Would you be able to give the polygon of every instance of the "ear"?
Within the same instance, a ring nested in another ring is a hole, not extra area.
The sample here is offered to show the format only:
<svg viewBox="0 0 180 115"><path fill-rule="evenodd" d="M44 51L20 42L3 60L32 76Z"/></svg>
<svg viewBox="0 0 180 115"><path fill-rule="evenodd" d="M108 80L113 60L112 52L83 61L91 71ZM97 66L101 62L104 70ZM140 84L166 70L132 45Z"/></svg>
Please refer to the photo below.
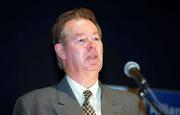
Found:
<svg viewBox="0 0 180 115"><path fill-rule="evenodd" d="M54 47L55 49L56 54L60 59L64 60L66 57L65 58L64 48L62 44L58 43L57 44L56 43Z"/></svg>

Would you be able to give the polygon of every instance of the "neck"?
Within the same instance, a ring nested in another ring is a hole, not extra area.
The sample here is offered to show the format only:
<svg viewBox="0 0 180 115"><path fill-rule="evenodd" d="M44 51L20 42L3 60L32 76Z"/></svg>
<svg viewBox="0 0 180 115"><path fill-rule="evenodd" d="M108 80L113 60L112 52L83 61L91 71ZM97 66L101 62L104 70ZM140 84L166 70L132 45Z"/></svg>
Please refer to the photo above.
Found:
<svg viewBox="0 0 180 115"><path fill-rule="evenodd" d="M67 73L68 76L75 81L84 87L88 89L89 88L93 85L95 84L95 83L98 79L99 74L97 72L93 72L89 71L91 72L87 72L83 73L81 71L79 74Z"/></svg>

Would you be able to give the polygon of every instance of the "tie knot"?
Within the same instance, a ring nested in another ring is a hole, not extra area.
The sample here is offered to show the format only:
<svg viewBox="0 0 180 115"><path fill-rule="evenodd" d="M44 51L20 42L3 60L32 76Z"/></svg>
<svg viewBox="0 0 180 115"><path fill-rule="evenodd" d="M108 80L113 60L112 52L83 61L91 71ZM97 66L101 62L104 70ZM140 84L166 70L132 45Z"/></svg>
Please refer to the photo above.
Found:
<svg viewBox="0 0 180 115"><path fill-rule="evenodd" d="M89 99L92 94L93 93L89 90L87 90L83 92L85 99Z"/></svg>

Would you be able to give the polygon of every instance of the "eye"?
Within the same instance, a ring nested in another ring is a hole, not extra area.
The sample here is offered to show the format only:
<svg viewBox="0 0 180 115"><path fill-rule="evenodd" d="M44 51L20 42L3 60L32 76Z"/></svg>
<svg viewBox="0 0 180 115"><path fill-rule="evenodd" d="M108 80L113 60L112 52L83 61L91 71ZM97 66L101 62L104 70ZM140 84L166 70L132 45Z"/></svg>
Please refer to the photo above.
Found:
<svg viewBox="0 0 180 115"><path fill-rule="evenodd" d="M100 39L101 38L95 37L94 40L99 41Z"/></svg>
<svg viewBox="0 0 180 115"><path fill-rule="evenodd" d="M86 39L80 39L79 38L78 43L82 44L86 42Z"/></svg>
<svg viewBox="0 0 180 115"><path fill-rule="evenodd" d="M101 40L100 37L94 36L92 39L95 41L100 41Z"/></svg>

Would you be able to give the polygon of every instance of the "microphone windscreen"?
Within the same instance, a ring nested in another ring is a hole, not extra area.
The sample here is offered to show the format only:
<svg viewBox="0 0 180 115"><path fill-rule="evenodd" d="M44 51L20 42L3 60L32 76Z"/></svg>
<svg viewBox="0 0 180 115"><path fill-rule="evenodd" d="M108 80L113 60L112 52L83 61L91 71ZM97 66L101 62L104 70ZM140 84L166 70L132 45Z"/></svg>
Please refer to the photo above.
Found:
<svg viewBox="0 0 180 115"><path fill-rule="evenodd" d="M130 72L132 68L136 68L136 69L140 70L140 66L135 62L134 61L130 61L126 63L124 67L124 71L125 75L129 77L134 77L132 76L131 76Z"/></svg>

